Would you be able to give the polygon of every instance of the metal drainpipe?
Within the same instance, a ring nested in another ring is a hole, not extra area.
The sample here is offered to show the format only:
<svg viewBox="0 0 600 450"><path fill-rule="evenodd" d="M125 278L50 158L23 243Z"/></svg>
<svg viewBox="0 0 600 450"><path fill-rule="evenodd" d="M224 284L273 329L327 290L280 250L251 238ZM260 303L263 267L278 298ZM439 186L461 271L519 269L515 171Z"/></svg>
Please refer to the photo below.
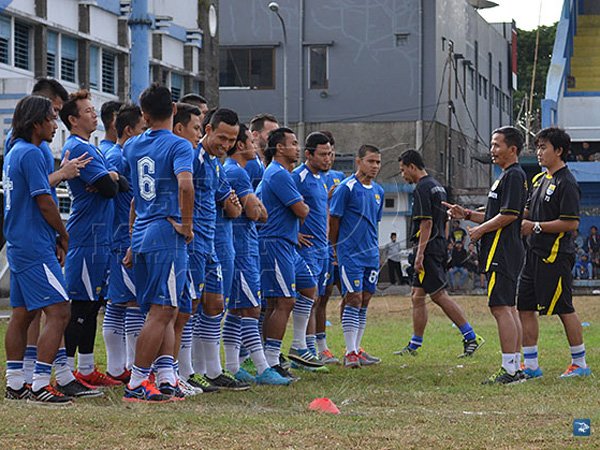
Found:
<svg viewBox="0 0 600 450"><path fill-rule="evenodd" d="M130 85L130 97L133 102L137 103L140 95L149 85L149 46L150 32L153 23L152 19L148 13L148 0L132 0L131 5L131 13L128 22L131 32L130 69L131 82Z"/></svg>
<svg viewBox="0 0 600 450"><path fill-rule="evenodd" d="M298 133L297 135L299 143L302 149L304 147L305 135L304 108L304 48L303 44L304 40L304 20L305 2L304 0L300 0L299 7L299 81L298 112L299 114L297 128Z"/></svg>

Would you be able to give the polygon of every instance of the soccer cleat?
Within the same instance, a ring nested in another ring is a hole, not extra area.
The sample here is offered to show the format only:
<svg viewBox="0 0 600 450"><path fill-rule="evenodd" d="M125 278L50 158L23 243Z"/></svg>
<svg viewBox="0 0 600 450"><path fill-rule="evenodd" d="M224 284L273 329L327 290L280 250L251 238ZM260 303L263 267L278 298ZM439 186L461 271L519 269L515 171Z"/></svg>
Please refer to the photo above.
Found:
<svg viewBox="0 0 600 450"><path fill-rule="evenodd" d="M475 339L469 340L463 340L464 352L458 356L459 358L468 357L472 356L475 352L477 350L486 342L481 336L476 334Z"/></svg>
<svg viewBox="0 0 600 450"><path fill-rule="evenodd" d="M282 366L278 364L272 367L279 375L290 380L290 382L295 382L300 380L300 377L297 376L291 373L292 372L288 369L283 368Z"/></svg>
<svg viewBox="0 0 600 450"><path fill-rule="evenodd" d="M288 370L291 368L291 363L281 352L279 355L279 365L285 369Z"/></svg>
<svg viewBox="0 0 600 450"><path fill-rule="evenodd" d="M250 385L248 383L242 382L238 380L231 374L225 371L213 379L206 377L206 378L211 385L221 390L244 391L250 389Z"/></svg>
<svg viewBox="0 0 600 450"><path fill-rule="evenodd" d="M114 387L124 385L121 381L114 380L98 370L96 367L94 371L87 375L84 375L77 371L73 374L80 382L84 382L91 386L98 387Z"/></svg>
<svg viewBox="0 0 600 450"><path fill-rule="evenodd" d="M240 367L238 371L236 372L234 376L237 380L242 382L245 383L256 383L256 380L254 376L247 372L244 368Z"/></svg>
<svg viewBox="0 0 600 450"><path fill-rule="evenodd" d="M125 402L136 402L159 403L171 402L175 400L169 395L166 395L159 390L155 385L148 380L144 380L141 385L133 389L128 385L125 386L125 391L122 400Z"/></svg>
<svg viewBox="0 0 600 450"><path fill-rule="evenodd" d="M119 382L123 384L125 384L129 383L131 374L131 370L125 369L120 375L116 376L115 376L111 374L107 371L106 376L111 379Z"/></svg>
<svg viewBox="0 0 600 450"><path fill-rule="evenodd" d="M560 375L560 378L584 377L591 376L591 369L588 367L581 367L575 364L571 364L564 373Z"/></svg>
<svg viewBox="0 0 600 450"><path fill-rule="evenodd" d="M217 387L213 386L207 381L205 377L199 374L193 374L187 381L193 388L201 389L203 393L209 393L218 392L219 390Z"/></svg>
<svg viewBox="0 0 600 450"><path fill-rule="evenodd" d="M334 356L332 352L328 349L325 350L319 353L318 357L320 361L324 364L340 364L340 363L339 359Z"/></svg>
<svg viewBox="0 0 600 450"><path fill-rule="evenodd" d="M308 371L308 372L321 373L330 373L330 369L324 365L320 367L311 367L296 363L296 362L292 361L291 363L291 367L292 369Z"/></svg>
<svg viewBox="0 0 600 450"><path fill-rule="evenodd" d="M240 367L247 371L248 373L253 374L257 372L256 368L253 361L250 357L249 357L244 360Z"/></svg>
<svg viewBox="0 0 600 450"><path fill-rule="evenodd" d="M485 385L498 384L509 384L518 383L522 382L526 380L525 376L522 371L518 371L513 375L509 374L502 366L498 371L493 374L486 380L481 383Z"/></svg>
<svg viewBox="0 0 600 450"><path fill-rule="evenodd" d="M522 371L524 375L527 380L532 379L539 378L543 377L543 373L541 368L539 367L535 369L527 368L522 368Z"/></svg>
<svg viewBox="0 0 600 450"><path fill-rule="evenodd" d="M5 400L14 401L27 400L31 398L31 385L26 383L19 389L14 389L9 386L6 386L5 396Z"/></svg>
<svg viewBox="0 0 600 450"><path fill-rule="evenodd" d="M359 357L357 353L355 352L350 352L352 353L347 353L344 357L343 364L345 368L360 368L361 366L361 362Z"/></svg>
<svg viewBox="0 0 600 450"><path fill-rule="evenodd" d="M158 389L161 393L165 395L170 396L173 401L182 401L185 399L185 395L177 383L175 386L173 386L167 382L160 384Z"/></svg>
<svg viewBox="0 0 600 450"><path fill-rule="evenodd" d="M398 351L393 352L394 355L404 356L408 355L413 356L418 356L420 347L416 348L418 349L413 349L408 345Z"/></svg>
<svg viewBox="0 0 600 450"><path fill-rule="evenodd" d="M318 367L322 367L323 363L318 359L307 349L297 349L292 347L289 351L288 356L289 359L298 364L316 368Z"/></svg>
<svg viewBox="0 0 600 450"><path fill-rule="evenodd" d="M31 391L31 396L27 400L28 403L43 405L54 406L68 406L72 405L72 398L64 395L60 392L50 385L48 385L37 391Z"/></svg>
<svg viewBox="0 0 600 450"><path fill-rule="evenodd" d="M186 397L197 395L203 392L201 388L196 388L194 387L186 381L182 379L178 379L178 385L181 391L184 395Z"/></svg>
<svg viewBox="0 0 600 450"><path fill-rule="evenodd" d="M377 357L373 356L368 353L362 348L360 348L359 351L358 356L362 365L366 366L371 365L376 365L381 363L381 359Z"/></svg>
<svg viewBox="0 0 600 450"><path fill-rule="evenodd" d="M99 390L87 387L76 379L63 386L56 384L56 390L67 396L75 398L91 398L100 397L104 394Z"/></svg>
<svg viewBox="0 0 600 450"><path fill-rule="evenodd" d="M273 368L269 367L261 374L256 376L255 380L257 384L262 385L288 385L293 381L288 378L281 375Z"/></svg>

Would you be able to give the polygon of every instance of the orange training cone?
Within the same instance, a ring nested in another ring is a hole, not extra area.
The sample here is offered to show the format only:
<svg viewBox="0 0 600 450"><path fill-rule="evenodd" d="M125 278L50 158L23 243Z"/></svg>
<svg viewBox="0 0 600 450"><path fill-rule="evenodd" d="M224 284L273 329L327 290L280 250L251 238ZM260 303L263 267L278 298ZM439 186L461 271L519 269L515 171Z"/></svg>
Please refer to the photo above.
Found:
<svg viewBox="0 0 600 450"><path fill-rule="evenodd" d="M340 414L340 411L333 401L328 398L315 398L309 405L309 409L315 411L319 411L328 413L333 414Z"/></svg>

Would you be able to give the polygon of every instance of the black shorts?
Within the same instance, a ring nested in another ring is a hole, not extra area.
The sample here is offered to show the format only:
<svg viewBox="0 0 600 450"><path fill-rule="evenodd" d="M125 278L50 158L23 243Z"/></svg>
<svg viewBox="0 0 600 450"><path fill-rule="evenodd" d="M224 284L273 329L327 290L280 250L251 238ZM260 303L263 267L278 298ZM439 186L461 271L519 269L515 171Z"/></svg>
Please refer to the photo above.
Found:
<svg viewBox="0 0 600 450"><path fill-rule="evenodd" d="M518 294L517 309L524 311L538 311L540 315L568 314L575 312L572 301L572 269L574 262L574 256L560 256L552 263L547 263L539 256L528 250L525 264L520 281Z"/></svg>
<svg viewBox="0 0 600 450"><path fill-rule="evenodd" d="M419 273L414 272L413 275L412 286L416 288L423 288L427 294L435 294L445 288L447 284L447 274L445 257L438 255L425 255L423 264L424 270Z"/></svg>
<svg viewBox="0 0 600 450"><path fill-rule="evenodd" d="M499 272L487 272L486 275L488 286L488 307L501 306L507 306L511 307L515 306L517 291L517 280Z"/></svg>

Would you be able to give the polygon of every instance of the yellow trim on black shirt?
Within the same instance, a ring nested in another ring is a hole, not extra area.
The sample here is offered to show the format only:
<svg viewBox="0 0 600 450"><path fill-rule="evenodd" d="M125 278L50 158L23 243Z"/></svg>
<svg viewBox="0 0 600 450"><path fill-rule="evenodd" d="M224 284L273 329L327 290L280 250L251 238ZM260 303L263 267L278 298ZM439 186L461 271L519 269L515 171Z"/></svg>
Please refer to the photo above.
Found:
<svg viewBox="0 0 600 450"><path fill-rule="evenodd" d="M546 263L550 263L550 264L554 263L557 257L560 244L560 239L566 234L563 232L561 232L556 239L551 249L550 255L542 260Z"/></svg>

